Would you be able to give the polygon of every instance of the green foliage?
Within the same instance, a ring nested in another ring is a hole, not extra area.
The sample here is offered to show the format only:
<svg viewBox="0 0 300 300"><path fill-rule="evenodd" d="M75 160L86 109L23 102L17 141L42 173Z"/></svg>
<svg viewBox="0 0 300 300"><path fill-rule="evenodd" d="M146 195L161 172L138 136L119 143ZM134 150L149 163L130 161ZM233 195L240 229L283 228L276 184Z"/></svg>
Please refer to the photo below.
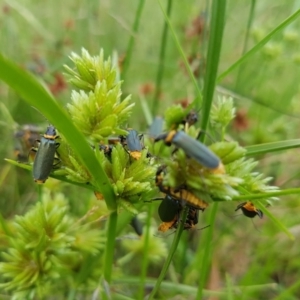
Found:
<svg viewBox="0 0 300 300"><path fill-rule="evenodd" d="M112 66L110 58L104 62L104 58L103 49L98 57L91 57L87 51L83 48L81 57L74 53L71 56L77 70L73 70L67 66L65 66L70 78L69 80L73 85L82 90L79 92L73 91L71 99L73 103L67 105L70 114L77 127L93 142L97 142L111 135L127 135L126 131L119 127L127 122L134 104L130 104L130 96L126 97L121 103L121 83L116 81L116 66Z"/></svg>
<svg viewBox="0 0 300 300"><path fill-rule="evenodd" d="M44 192L42 202L38 203L29 211L23 216L16 216L9 226L10 231L6 236L8 245L8 249L2 251L2 256L5 261L0 263L1 277L5 279L6 283L1 283L1 288L14 291L14 299L19 299L40 297L44 297L50 293L57 294L57 286L71 286L76 283L76 278L74 274L83 268L89 256L96 257L101 252L104 247L105 243L104 231L95 228L89 223L82 223L69 213L69 208L66 200L62 194L57 194L52 198L49 192ZM86 277L84 281L79 283L89 285ZM98 267L100 271L100 265Z"/></svg>
<svg viewBox="0 0 300 300"><path fill-rule="evenodd" d="M266 178L261 174L252 170L258 165L254 160L245 158L246 150L238 145L236 142L230 142L222 141L210 145L209 148L221 159L222 163L217 171L208 169L203 166L193 159L189 158L183 150L179 149L174 153L171 160L165 159L163 163L168 166L164 180L164 185L176 188L183 186L202 199L208 202L219 201L224 201L233 200L235 196L243 195L245 190L246 194L264 193L276 190L278 188L266 185L272 178ZM235 111L232 98L223 97L218 99L212 110L212 124L215 130L221 131L223 137L226 128L235 115ZM176 106L176 110L171 108L166 111L166 120L171 120L178 110ZM191 137L195 138L199 135L199 131L192 127L190 127L187 132Z"/></svg>
<svg viewBox="0 0 300 300"><path fill-rule="evenodd" d="M287 239L294 236L298 241L299 181L298 129L299 117L299 10L293 1L252 1L246 4L235 1L216 1L208 2L158 1L164 14L159 14L158 5L144 5L144 1L122 1L107 5L103 2L73 1L39 3L29 0L25 5L19 1L6 1L1 13L1 35L0 78L10 85L16 93L1 84L0 156L12 159L0 162L0 230L1 266L9 266L9 273L1 272L1 298L18 299L82 299L89 298L136 299L211 298L241 298L250 299L299 299L299 259L297 243ZM42 129L50 123L58 129L60 135L58 153L60 160L50 177L43 187L50 187L58 223L53 243L48 237L49 232L32 226L14 215L22 216L38 208L33 224L45 224L44 200L35 206L36 199L49 197L32 182L31 165L15 161L13 131L17 124L39 124ZM174 147L165 147L162 142L154 144L145 136L147 149L143 150L141 161L136 161L119 144L110 156L99 150L99 142L106 146L111 134L126 136L126 125L144 134L148 123L158 115L168 110L165 130L185 130L193 139L199 133L198 127L188 129L180 124L191 108L200 113L199 124L204 133L199 140L220 157L226 173L216 174L188 158L182 150L173 153ZM197 229L180 231L183 222L179 222L176 231L158 235L156 231L158 221L157 210L160 202L143 203L159 193L155 186L154 172L160 164L167 164L164 184L174 187L184 184L196 195L211 203L204 213L200 213ZM238 201L252 201L264 214L264 218L250 220L235 210ZM144 212L139 217L143 224L143 236L127 238L130 219L137 212ZM81 55L71 54L74 67L66 67L67 76L75 91L71 92L62 75L67 53L80 49L83 45L89 52L83 50ZM99 43L106 53L119 52L119 58L105 59L102 49L99 56L92 57L89 53L99 53ZM66 198L67 205L56 204L61 192ZM280 201L271 206L265 203L280 195ZM19 265L21 256L26 264L30 258L30 269ZM29 72L33 73L48 90L41 87ZM230 102L224 95L233 97L235 105ZM93 191L97 191L97 196L104 201L94 199ZM41 117L31 106L37 108L45 118ZM146 157L147 150L152 154L151 160ZM100 236L102 240L99 244L93 242ZM64 220L71 220L72 224L65 225ZM133 93L133 102L126 99ZM221 285L215 287L215 277ZM273 185L281 186L279 193ZM152 295L145 295L154 287ZM44 272L37 275L36 268ZM48 91L57 97L57 102ZM208 225L205 230L197 230Z"/></svg>
<svg viewBox="0 0 300 300"><path fill-rule="evenodd" d="M148 244L148 248L147 250L150 262L156 264L156 265L162 262L162 261L167 255L168 250L166 244L164 240L156 237L154 235L156 229L151 226ZM122 258L122 263L129 263L133 259L140 261L142 257L144 252L145 236L142 236L141 239L135 240L126 240L126 239L122 241L122 245L126 250L130 259L128 257Z"/></svg>
<svg viewBox="0 0 300 300"><path fill-rule="evenodd" d="M133 105L129 103L129 96L121 103L120 98L120 83L115 83L111 86L113 76L113 72L106 72L110 67L110 62L104 62L101 55L100 59L92 58L84 51L82 60L76 58L77 68L83 81L89 82L89 88L93 80L89 73L93 64L88 63L96 61L100 68L94 70L100 78L95 82L94 90L89 92L89 98L81 89L80 93L73 92L73 104L68 107L74 122L78 127L94 145L89 146L94 149L93 153L101 166L106 170L105 176L111 181L111 189L115 194L117 202L110 206L114 211L110 216L106 233L108 237L108 241L105 245L103 274L108 282L111 275L117 218L116 209L124 208L131 213L138 213L132 204L142 200L151 190L151 180L154 176L154 168L150 166L146 150L142 152L137 162L123 146L124 135L128 135L126 130L119 128L128 118ZM86 168L77 157L77 151L74 151L65 138L62 134L59 139L59 146L57 150L57 164L52 166L56 173L77 184L86 184L89 189L93 189L100 199L98 190L99 182L102 182L103 189L108 188L106 182L99 178L91 175L91 170ZM98 150L103 137L107 137L112 134L122 135L119 139L119 144L106 156ZM91 253L95 253L95 249L89 242L82 246L81 242L88 238L98 238L92 232L85 237L76 236L80 241L73 246L84 251L88 248ZM57 265L66 263L74 259L64 255L53 260ZM7 284L10 289L20 286L20 282L11 281L11 285ZM27 294L34 295L36 286L29 286ZM18 73L17 67L9 65L9 70ZM105 197L106 203L110 204L115 200ZM38 271L28 277L35 278L39 273ZM38 85L34 82L34 88L39 89ZM25 87L22 86L20 90L24 93ZM28 279L27 272L22 278ZM44 293L48 289L44 289L38 293ZM38 249L40 244L34 244ZM106 80L101 77L107 75ZM78 235L81 230L77 229ZM25 74L24 78L28 79Z"/></svg>
<svg viewBox="0 0 300 300"><path fill-rule="evenodd" d="M130 156L124 149L123 145L116 145L112 151L111 161L101 153L98 158L102 157L101 161L104 169L108 175L118 200L117 201L122 201L122 207L128 208L129 212L131 210L128 202L135 203L141 200L141 198L147 198L153 187L155 169L149 164L150 160L147 156L147 149L143 150L142 153L141 158L137 160L133 160ZM127 207L123 201L127 201Z"/></svg>
<svg viewBox="0 0 300 300"><path fill-rule="evenodd" d="M126 151L122 145L117 145L112 151L111 155L104 155L97 148L104 138L114 135L127 135L127 131L119 127L125 122L127 122L132 108L134 104L130 104L130 97L128 97L121 102L120 98L121 94L121 86L120 82L116 82L116 67L111 65L110 59L104 61L102 49L99 56L91 57L87 51L83 48L81 57L73 53L71 57L76 67L76 71L66 68L69 74L69 80L76 86L81 88L85 85L86 89L79 92L73 91L72 96L73 104L68 104L68 109L74 122L84 135L94 143L96 148L94 152L99 162L104 169L112 185L113 190L117 198L117 202L124 208L131 212L137 212L130 203L135 203L143 198L143 194L147 196L151 189L153 176L155 171L153 167L149 166L149 160L146 156L148 150L143 150L140 160L134 160ZM62 135L60 141L58 150L60 161L60 167L67 175L67 179L75 182L88 184L94 186L94 190L97 190L97 178L92 178L89 172L79 161L71 147L66 142Z"/></svg>
<svg viewBox="0 0 300 300"><path fill-rule="evenodd" d="M224 130L233 119L234 119L236 110L234 107L233 100L231 97L226 98L228 97L222 96L224 97L218 97L217 101L213 104L210 117L212 125L216 128L221 128Z"/></svg>
<svg viewBox="0 0 300 300"><path fill-rule="evenodd" d="M92 89L88 94L82 90L79 92L73 91L72 96L73 104L68 104L68 108L74 122L83 133L88 138L98 147L100 141L112 135L127 135L127 131L119 127L127 121L133 104L130 104L130 97L128 97L121 102L120 97L121 96L120 83L115 82L115 67L111 65L110 59L104 61L102 50L99 57L91 57L87 51L82 49L82 58L72 53L72 59L76 67L77 72L67 67L66 68L70 75L70 80L76 87L86 86L85 90ZM98 160L104 169L112 185L114 193L117 197L117 202L124 208L131 212L137 212L130 203L135 203L141 199L150 192L155 171L153 167L149 166L149 160L146 156L148 150L143 150L140 160L134 160L126 151L122 145L117 145L112 151L111 155L106 156L95 148L95 153ZM95 186L95 191L97 178L93 179L88 172L78 161L70 147L62 142L62 152L60 156L64 170L68 173L67 178L76 182L83 183L88 183Z"/></svg>
<svg viewBox="0 0 300 300"><path fill-rule="evenodd" d="M91 181L92 179L90 175L81 164L79 164L77 160L72 156L69 156L69 159L72 165L71 164L71 168L67 167L66 166L64 170L68 173L67 178L73 181L81 183L87 183Z"/></svg>
<svg viewBox="0 0 300 300"><path fill-rule="evenodd" d="M83 48L82 51L82 55L80 56L73 52L70 57L74 64L76 69L74 70L65 65L65 68L69 75L69 81L76 87L82 90L89 91L95 90L96 86L99 82L106 82L108 90L112 89L116 83L116 66L112 66L110 57L107 61L104 61L104 53L101 49L99 56L93 57L89 54L87 50Z"/></svg>

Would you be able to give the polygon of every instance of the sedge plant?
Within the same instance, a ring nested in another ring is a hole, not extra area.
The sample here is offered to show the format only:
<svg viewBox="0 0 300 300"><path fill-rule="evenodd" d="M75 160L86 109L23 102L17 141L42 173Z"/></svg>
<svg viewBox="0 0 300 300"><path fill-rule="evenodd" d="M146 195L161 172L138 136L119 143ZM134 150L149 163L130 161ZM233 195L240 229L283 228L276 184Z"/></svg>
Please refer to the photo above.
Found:
<svg viewBox="0 0 300 300"><path fill-rule="evenodd" d="M59 280L70 292L69 299L73 299L77 289L93 289L99 286L102 292L108 284L112 284L115 243L118 213L125 209L131 213L136 213L138 205L148 198L154 187L155 159L148 159L146 150L142 151L141 159L134 161L120 144L113 148L111 155L107 155L99 149L99 143L107 144L110 136L127 135L126 129L133 105L129 97L121 100L121 84L118 80L115 67L109 59L104 60L102 51L99 56L93 57L84 49L82 55L72 54L71 58L74 63L74 68L67 67L68 78L75 88L66 110L58 106L51 96L31 79L1 56L0 76L11 86L29 103L39 109L58 130L60 136L58 152L61 161L58 169L54 170L50 176L94 191L98 197L104 199L109 209L107 228L97 232L91 224L82 224L82 236L77 238L70 225L77 222L68 213L68 209L65 201L57 201L62 196L53 197L53 206L46 191L42 196L42 201L38 204L23 217L18 217L8 224L2 221L2 229L8 249L3 251L5 260L1 265L2 275L6 282L1 286L9 291L17 291L15 299L42 297L51 292ZM160 145L164 154L155 164L165 164L167 168L164 184L173 188L184 185L195 195L203 199L212 207L209 218L211 226L204 240L204 254L198 250L192 268L197 269L198 291L197 298L201 300L203 288L207 280L212 249L213 226L218 210L217 202L227 203L240 200L251 200L283 230L283 226L265 209L265 204L283 194L299 193L298 189L278 191L275 187L267 185L270 180L254 170L258 163L248 156L300 146L298 141L290 142L286 141L268 145L256 145L243 148L233 141L228 142L227 127L235 114L233 102L227 98L217 100L213 103L213 99L224 24L225 4L218 4L214 0L213 13L207 64L208 74L205 80L203 98L196 84L197 101L194 106L201 109L201 129L207 130L210 126L219 137L208 146L221 160L225 170L220 174L215 174L193 161L180 149L174 153L164 145ZM181 237L184 222L180 222L170 251L166 250L162 243L156 243L154 260L158 262L168 254L167 259L151 296L153 298L166 274ZM179 130L185 130L186 134L194 138L198 136L200 129L196 127L185 128L179 124L186 113L180 106L173 106L165 114L166 125L165 130ZM218 77L219 81L252 55L268 41L275 32L282 29L299 15L299 10L269 35ZM135 243L125 243L127 248L136 253L151 252L143 247L144 239ZM130 253L118 262L122 267L136 258ZM88 266L94 263L99 261L98 268L87 273ZM32 165L15 163L20 166L30 170ZM200 139L207 144L208 139L204 133ZM80 270L77 281L70 280ZM187 214L185 209L180 217L184 220ZM62 282L62 274L71 284ZM230 277L227 288L231 290ZM167 19L168 27L172 23ZM180 47L176 38L176 47ZM196 83L195 78L191 78L192 82ZM146 274L146 266L142 272ZM154 281L143 278L147 282ZM1 70L5 68L5 75Z"/></svg>
<svg viewBox="0 0 300 300"><path fill-rule="evenodd" d="M89 253L102 257L103 262L98 267L98 278L103 277L105 282L110 283L113 270L113 258L115 247L117 216L124 209L134 215L137 211L134 205L148 198L153 186L154 170L147 155L147 150L142 150L139 160L133 159L123 145L119 144L115 146L109 154L102 152L100 145L107 145L110 136L118 137L127 135L127 126L133 105L129 96L121 101L121 83L117 77L117 70L109 58L105 61L102 49L99 56L92 57L84 48L81 56L73 53L70 57L74 63L74 68L66 67L70 82L79 90L73 90L70 103L66 106L70 118L77 131L81 132L89 149L89 156L82 157L82 144L75 143L74 135L67 130L64 122L52 122L53 118L49 113L52 102L45 97L44 104L37 107L53 124L57 129L59 134L57 153L58 166L53 169L52 175L65 181L93 190L98 197L105 200L110 211L108 217L106 232L106 239L101 240L102 244L91 248ZM63 273L58 272L64 263L48 246L46 241L53 240L53 231L51 227L60 227L59 236L64 235L69 228L63 225L64 218L56 216L53 224L47 224L48 214L41 211L40 207L48 203L42 195L42 201L28 218L30 219L20 223L17 218L11 226L19 226L20 233L28 232L28 239L33 241L37 239L36 243L26 244L19 235L12 235L9 239L9 253L20 253L18 259L18 267L13 267L14 263L10 254L5 255L6 261L1 264L3 278L7 278L4 289L16 291L16 299L20 299L25 296L32 297L46 295L55 285L48 275L59 279ZM2 60L11 68L11 73L20 71L20 80L24 79L32 83L33 79L6 60ZM16 90L26 95L30 103L38 104L38 100L26 90L25 86L21 84ZM36 265L33 269L29 266L32 257L25 254L27 250L35 257ZM54 273L48 263L49 258L54 260L57 268ZM15 163L19 166L28 169L32 169L32 163L27 164ZM92 158L97 161L91 169L87 162ZM35 219L43 218L43 223L29 221ZM34 238L36 225L41 232ZM41 288L46 280L49 286L45 289ZM25 271L19 275L21 266L25 267ZM103 175L95 170L98 165ZM34 92L41 88L36 84ZM89 230L89 226L84 225L85 230ZM64 214L66 210L62 209L60 213ZM60 113L66 118L66 113ZM104 230L99 236L104 236ZM9 77L6 82L11 83ZM50 272L43 271L45 268ZM95 236L92 231L90 235ZM59 206L54 208L59 210ZM40 212L41 216L37 217Z"/></svg>

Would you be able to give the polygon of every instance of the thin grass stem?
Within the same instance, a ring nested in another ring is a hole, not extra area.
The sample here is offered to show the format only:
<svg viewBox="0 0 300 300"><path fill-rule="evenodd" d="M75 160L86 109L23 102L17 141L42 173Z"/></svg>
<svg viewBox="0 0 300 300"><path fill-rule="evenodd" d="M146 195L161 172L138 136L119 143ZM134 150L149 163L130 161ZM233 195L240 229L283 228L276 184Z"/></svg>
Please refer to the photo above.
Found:
<svg viewBox="0 0 300 300"><path fill-rule="evenodd" d="M215 89L215 85L217 76L218 66L220 57L223 32L225 21L225 17L226 1L212 1L212 16L210 26L211 29L209 42L208 45L208 50L206 68L206 72L204 81L203 98L202 112L201 125L201 130L206 131L208 124L209 117ZM202 141L204 141L205 135L202 135Z"/></svg>
<svg viewBox="0 0 300 300"><path fill-rule="evenodd" d="M144 297L145 286L147 273L149 263L148 254L149 245L151 230L151 222L153 214L153 206L151 202L148 206L148 213L146 222L146 226L144 236L144 246L142 262L141 269L140 278L140 282L138 294L138 299L143 299Z"/></svg>
<svg viewBox="0 0 300 300"><path fill-rule="evenodd" d="M180 222L175 234L171 247L165 262L158 278L153 289L150 294L148 300L154 299L155 296L159 290L162 282L165 277L173 257L175 253L184 227L185 221L187 217L188 211L189 206L186 206L183 210L181 214L180 218L182 221Z"/></svg>
<svg viewBox="0 0 300 300"><path fill-rule="evenodd" d="M132 33L129 40L128 46L126 51L126 55L123 66L122 74L122 78L125 78L127 74L130 64L133 50L136 36L136 34L138 31L139 26L143 9L144 7L145 0L140 0L139 3L135 16L135 18L132 29Z"/></svg>
<svg viewBox="0 0 300 300"><path fill-rule="evenodd" d="M164 25L163 32L161 40L161 45L160 49L159 60L156 78L154 95L153 97L152 112L153 117L157 114L159 99L160 94L161 90L162 81L164 73L164 67L166 48L168 36L168 32L169 26L167 22L165 20ZM171 14L172 4L172 0L168 0L167 5L167 10L166 14L168 18L169 18Z"/></svg>
<svg viewBox="0 0 300 300"><path fill-rule="evenodd" d="M203 290L207 281L207 280L209 273L209 268L211 263L212 251L213 251L212 246L212 241L214 226L216 216L218 208L218 203L214 203L212 207L211 213L209 218L209 222L210 226L206 232L205 238L204 241L204 253L202 257L201 267L201 271L199 279L197 294L196 299L199 300L203 299ZM198 245L198 249L200 248Z"/></svg>
<svg viewBox="0 0 300 300"><path fill-rule="evenodd" d="M103 271L104 277L107 283L109 284L111 283L112 275L112 269L114 260L115 246L116 235L117 221L117 216L118 216L116 211L115 211L110 214L110 215L108 219L107 226L106 235L107 233L107 239L105 248L104 259L103 263L104 265Z"/></svg>

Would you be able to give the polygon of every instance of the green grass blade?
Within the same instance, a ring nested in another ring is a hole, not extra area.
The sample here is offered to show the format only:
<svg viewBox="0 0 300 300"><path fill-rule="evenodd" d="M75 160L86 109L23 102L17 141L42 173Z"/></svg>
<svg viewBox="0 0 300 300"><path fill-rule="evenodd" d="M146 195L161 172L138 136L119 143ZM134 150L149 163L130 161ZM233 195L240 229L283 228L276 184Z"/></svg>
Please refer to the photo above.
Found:
<svg viewBox="0 0 300 300"><path fill-rule="evenodd" d="M219 76L217 80L219 82L231 72L248 59L264 46L273 36L282 30L288 25L299 17L300 13L300 9L293 14L281 23L264 38L259 42L251 49L237 61L221 74Z"/></svg>
<svg viewBox="0 0 300 300"><path fill-rule="evenodd" d="M34 77L30 74L21 69L12 62L0 55L0 78L4 81L27 101L31 105L35 107L52 123L62 132L72 148L78 156L82 163L96 180L97 189L103 194L108 208L113 211L109 218L108 223L107 240L104 258L104 275L107 282L111 282L112 265L114 250L117 219L116 207L117 207L114 193L106 174L97 160L91 147L87 142L82 134L77 129L70 118L54 99Z"/></svg>
<svg viewBox="0 0 300 300"><path fill-rule="evenodd" d="M164 71L164 63L165 59L166 47L168 37L168 33L169 25L165 20L164 25L163 32L161 42L160 52L159 57L159 61L157 71L155 86L154 97L153 95L152 111L152 115L155 116L157 112L159 105L159 95L161 91L161 88ZM167 18L169 18L171 13L172 5L172 0L168 0L167 5L167 10L166 14Z"/></svg>
<svg viewBox="0 0 300 300"><path fill-rule="evenodd" d="M250 34L250 29L251 29L254 18L254 14L256 2L256 0L251 0L251 5L250 7L248 20L245 34L243 47L242 54L243 55L245 54L248 47L249 38ZM239 68L236 79L236 88L239 86L242 72L243 70L242 65L240 65Z"/></svg>
<svg viewBox="0 0 300 300"><path fill-rule="evenodd" d="M176 47L180 54L182 58L186 69L188 73L190 78L192 81L194 85L195 90L197 94L197 98L199 103L203 102L202 101L202 94L200 90L199 86L195 77L191 69L187 59L181 46L176 34L170 21L166 13L163 8L160 0L157 0L165 19L165 20L167 23L175 43Z"/></svg>
<svg viewBox="0 0 300 300"><path fill-rule="evenodd" d="M226 282L227 294L227 300L234 300L233 290L233 286L231 278L229 274L227 272L225 275Z"/></svg>
<svg viewBox="0 0 300 300"><path fill-rule="evenodd" d="M300 279L297 280L292 284L284 290L282 289L280 294L273 299L275 300L280 300L293 299L297 299L298 297L296 295L300 288ZM292 295L293 293L294 295L294 296Z"/></svg>
<svg viewBox="0 0 300 300"><path fill-rule="evenodd" d="M290 239L294 240L294 238L293 236L288 230L276 217L271 214L260 201L256 201L258 202L255 202L258 206L265 214L266 215L274 222L274 224L284 232L285 232ZM275 192L265 193L265 195L267 195L270 197L276 197L280 195L284 195L296 193L298 194L300 191L300 189L289 189L291 190L286 190ZM252 196L244 187L243 189L244 197L248 197L244 200L248 200L252 199L251 196ZM256 198L259 199L264 198L262 197L260 198ZM271 195L274 194L276 195Z"/></svg>
<svg viewBox="0 0 300 300"><path fill-rule="evenodd" d="M246 31L245 36L243 47L242 54L244 55L248 46L248 44L250 33L250 29L251 29L254 18L254 12L256 4L256 0L251 0L251 5L249 13L249 17L248 19Z"/></svg>
<svg viewBox="0 0 300 300"><path fill-rule="evenodd" d="M285 150L296 148L300 148L300 139L291 139L293 140L289 140L276 142L262 144L249 146L245 147L247 151L246 155L248 156L262 154L266 154L271 152L275 152Z"/></svg>
<svg viewBox="0 0 300 300"><path fill-rule="evenodd" d="M203 98L204 99L202 109L201 129L206 130L208 123L210 111L213 99L220 55L225 19L226 1L218 1L216 0L212 2L212 15L210 25L211 31L208 46L208 50L206 66L206 72L204 81ZM214 202L209 220L211 225L208 230L205 236L204 248L204 253L201 260L201 272L200 274L197 292L196 299L203 299L203 291L208 277L209 269L211 262L212 244L213 226L218 208L218 204ZM196 253L199 257L200 252ZM202 139L204 140L204 135L202 135Z"/></svg>
<svg viewBox="0 0 300 300"><path fill-rule="evenodd" d="M248 194L234 197L232 200L233 201L248 200L256 200L264 198L276 197L284 195L300 194L300 188L291 188L293 189L288 189L280 190L272 192L263 193L253 194ZM246 193L248 192L244 189L243 191ZM214 199L214 201L219 201L216 199Z"/></svg>
<svg viewBox="0 0 300 300"><path fill-rule="evenodd" d="M194 286L185 284L181 284L168 281L164 281L160 287L165 291L169 291L173 293L177 293L183 296L187 296L187 299L194 299L195 294L197 289ZM279 285L276 283L271 283L267 284L261 284L246 286L237 285L232 287L233 293L236 294L240 294L242 289L243 292L255 293L253 292L260 293L277 292ZM131 285L139 285L139 277L130 277L126 276L128 277L118 278L112 281L117 284L126 286ZM227 288L223 288L216 290L203 290L203 296L207 297L211 296L212 297L222 297L222 299L226 299L227 292ZM156 280L148 278L147 283L148 288L154 287L155 281Z"/></svg>
<svg viewBox="0 0 300 300"><path fill-rule="evenodd" d="M211 29L210 34L206 66L206 72L204 81L203 98L202 114L201 123L201 129L206 132L210 111L214 93L218 67L221 49L221 45L222 41L225 18L226 1L213 1L212 6L212 16L210 26ZM205 135L202 135L203 140Z"/></svg>
<svg viewBox="0 0 300 300"><path fill-rule="evenodd" d="M10 1L5 1L8 5L18 12L31 26L34 30L40 34L41 36L49 41L55 41L54 35L45 27L44 27L42 22L39 21L33 13L29 10L25 4L24 5L20 4L22 3L21 1L9 0Z"/></svg>
<svg viewBox="0 0 300 300"><path fill-rule="evenodd" d="M116 239L115 241L117 223L117 219L118 215L117 216L117 211L115 211L110 214L107 224L107 229L106 234L107 238L104 256L103 255L104 262L103 260L104 269L103 271L105 280L110 284L111 283L112 275L112 268L114 260L115 244Z"/></svg>
<svg viewBox="0 0 300 300"><path fill-rule="evenodd" d="M272 220L275 225L288 236L291 240L295 240L295 238L289 230L275 217L270 213L260 201L257 201L256 203L257 205L270 220Z"/></svg>
<svg viewBox="0 0 300 300"><path fill-rule="evenodd" d="M170 250L158 278L153 289L150 294L148 300L154 299L165 277L169 267L177 248L183 230L184 224L186 222L181 221L183 222L180 222L175 234ZM180 216L180 220L186 220L188 212L188 206L186 206L183 211L183 212Z"/></svg>
<svg viewBox="0 0 300 300"><path fill-rule="evenodd" d="M126 53L125 61L124 62L122 74L122 78L125 78L130 64L136 36L135 35L138 31L140 21L142 13L144 6L145 0L140 0L138 6L137 13L136 11L135 19L133 24L132 33L130 37Z"/></svg>
<svg viewBox="0 0 300 300"><path fill-rule="evenodd" d="M153 119L148 103L145 98L144 95L140 94L139 97L141 108L144 114L144 116L146 123L148 127L152 124L153 120Z"/></svg>
<svg viewBox="0 0 300 300"><path fill-rule="evenodd" d="M56 171L55 171L50 174L49 177L62 181L68 183L84 188L94 191L94 188L90 185L83 183L75 182L71 180L70 180L65 176L59 175L60 171L60 170ZM11 164L20 168L22 168L29 171L32 171L32 166L31 164L19 162L14 160L5 158L4 160Z"/></svg>
<svg viewBox="0 0 300 300"><path fill-rule="evenodd" d="M135 298L128 297L121 294L115 293L113 295L115 300L135 300Z"/></svg>
<svg viewBox="0 0 300 300"><path fill-rule="evenodd" d="M107 177L96 158L92 149L83 136L74 125L72 121L65 111L35 78L30 74L20 68L12 62L0 55L0 78L4 81L21 96L28 104L33 106L39 110L45 117L61 131L69 143L80 159L82 164L88 169L92 176L96 179L97 187L103 194L108 207L112 210L116 209L115 195Z"/></svg>
<svg viewBox="0 0 300 300"><path fill-rule="evenodd" d="M296 113L298 112L293 112L289 111L287 107L284 110L281 106L279 109L277 104L272 102L267 102L261 98L257 96L253 97L248 97L241 93L241 92L237 93L233 92L233 90L228 89L220 85L217 85L216 90L220 93L227 96L234 98L241 102L247 102L251 103L253 102L264 108L266 108L271 111L277 112L281 115L285 115L296 119L300 119L299 114ZM291 111L292 107L290 106L289 106Z"/></svg>
<svg viewBox="0 0 300 300"><path fill-rule="evenodd" d="M206 284L209 273L209 268L211 263L212 251L212 244L214 225L216 216L218 209L218 203L213 203L212 208L208 221L210 225L204 236L204 252L202 256L201 267L201 273L200 273L198 286L196 300L200 300L203 299L203 294L204 288ZM198 251L201 252L200 247L198 247Z"/></svg>
<svg viewBox="0 0 300 300"><path fill-rule="evenodd" d="M153 217L154 207L153 203L148 204L148 212L145 226L144 239L143 252L143 256L141 266L140 279L140 283L138 293L138 299L144 299L144 295L146 288L145 283L146 285L146 280L147 272L149 264L149 257L148 252L150 239L151 229L151 222Z"/></svg>

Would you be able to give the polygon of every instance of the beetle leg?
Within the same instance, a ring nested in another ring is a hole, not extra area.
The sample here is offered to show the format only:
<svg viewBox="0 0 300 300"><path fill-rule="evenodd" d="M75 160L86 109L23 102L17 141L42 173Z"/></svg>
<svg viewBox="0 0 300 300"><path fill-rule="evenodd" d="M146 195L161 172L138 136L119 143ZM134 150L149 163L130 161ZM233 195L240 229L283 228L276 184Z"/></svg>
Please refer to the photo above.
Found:
<svg viewBox="0 0 300 300"><path fill-rule="evenodd" d="M59 168L59 164L61 163L61 159L57 157L56 157L53 159L57 161L53 163L53 169Z"/></svg>

